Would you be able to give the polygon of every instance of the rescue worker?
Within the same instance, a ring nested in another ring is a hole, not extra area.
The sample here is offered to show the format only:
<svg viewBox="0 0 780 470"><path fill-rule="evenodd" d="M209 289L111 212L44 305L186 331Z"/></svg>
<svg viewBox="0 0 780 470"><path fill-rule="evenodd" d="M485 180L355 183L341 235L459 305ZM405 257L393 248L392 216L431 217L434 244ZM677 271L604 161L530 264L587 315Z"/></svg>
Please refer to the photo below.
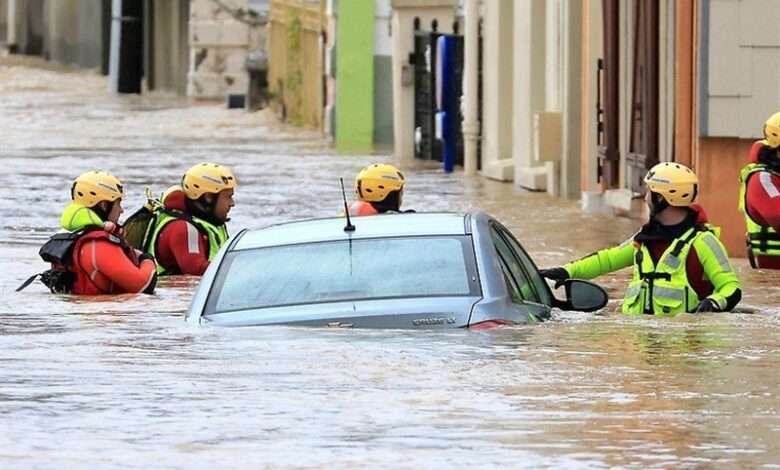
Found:
<svg viewBox="0 0 780 470"><path fill-rule="evenodd" d="M140 254L124 240L118 221L119 217L124 211L121 204L124 193L122 183L114 176L105 172L94 171L81 174L75 181L71 189L72 203L65 208L60 219L60 225L69 233L54 235L41 250L41 256L52 263L52 269L44 273L44 281L52 291L84 295L131 293L153 293L156 282L156 268L153 258L146 254Z"/></svg>
<svg viewBox="0 0 780 470"><path fill-rule="evenodd" d="M740 179L741 183L739 207L745 217L747 228L747 247L749 260L753 268L780 269L780 112L777 112L766 121L764 127L764 139L754 143L750 152L750 162L741 172Z"/></svg>
<svg viewBox="0 0 780 470"><path fill-rule="evenodd" d="M394 166L387 164L373 164L361 170L355 178L354 189L357 200L349 205L349 214L353 216L372 215L386 213L394 213L401 212L400 207L402 203L403 191L405 180L403 174ZM415 212L410 210L404 212Z"/></svg>
<svg viewBox="0 0 780 470"><path fill-rule="evenodd" d="M170 188L162 197L162 206L157 212L156 222L148 228L144 245L157 261L157 272L161 275L174 275L179 274L202 275L219 249L229 238L226 226L229 211L235 205L233 197L237 182L231 170L225 166L204 161L189 168L182 177L181 185Z"/></svg>
<svg viewBox="0 0 780 470"><path fill-rule="evenodd" d="M727 251L719 240L720 229L709 224L704 210L694 203L698 192L698 179L690 169L681 164L665 162L654 166L643 179L648 189L645 199L650 209L650 220L633 237L616 247L605 249L563 266L539 271L543 276L556 281L557 288L568 278L590 279L633 265L633 277L628 286L622 305L622 312L632 314L649 314L672 316L685 312L706 312L729 311L741 300L741 286L729 262Z"/></svg>

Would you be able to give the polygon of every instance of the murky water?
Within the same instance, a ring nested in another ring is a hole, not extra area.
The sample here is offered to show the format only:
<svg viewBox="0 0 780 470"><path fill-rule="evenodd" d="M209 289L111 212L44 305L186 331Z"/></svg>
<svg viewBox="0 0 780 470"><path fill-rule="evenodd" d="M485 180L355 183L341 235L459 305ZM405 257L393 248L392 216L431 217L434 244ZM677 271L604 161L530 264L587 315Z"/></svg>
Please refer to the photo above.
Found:
<svg viewBox="0 0 780 470"><path fill-rule="evenodd" d="M339 175L348 180L363 166L386 156L334 156L317 133L280 127L267 113L248 114L166 96L117 97L107 94L105 78L88 73L21 67L29 62L4 57L0 80L0 262L0 360L0 467L5 468L136 467L172 468L253 467L479 467L780 468L780 273L756 273L742 259L735 262L746 291L742 307L754 313L683 316L671 319L625 317L615 312L628 272L600 279L615 300L600 314L559 313L547 324L485 332L340 331L270 327L233 330L186 326L182 316L198 279L165 279L154 296L123 296L89 300L49 295L39 283L18 294L12 290L29 275L44 268L36 249L55 228L74 176L93 168L112 171L126 182L128 213L141 204L146 184L159 191L176 182L184 168L201 160L215 160L232 166L240 181L231 229L301 218L330 215L340 211ZM576 204L518 190L511 185L441 173L434 165L403 165L407 172L406 206L420 210L486 210L509 226L541 266L553 266L629 237L640 221L581 213Z"/></svg>

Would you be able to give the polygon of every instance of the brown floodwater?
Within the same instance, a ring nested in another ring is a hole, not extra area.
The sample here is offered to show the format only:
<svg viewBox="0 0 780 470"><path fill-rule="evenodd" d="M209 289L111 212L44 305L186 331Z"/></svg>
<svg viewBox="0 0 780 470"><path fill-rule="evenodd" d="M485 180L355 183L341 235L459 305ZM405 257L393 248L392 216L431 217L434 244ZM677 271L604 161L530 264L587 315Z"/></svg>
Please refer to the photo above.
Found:
<svg viewBox="0 0 780 470"><path fill-rule="evenodd" d="M483 332L341 331L278 327L227 329L190 326L182 318L198 279L185 277L160 281L156 296L130 295L87 299L52 295L38 282L19 294L12 291L31 274L46 269L36 250L56 230L60 211L68 203L71 180L85 170L110 170L125 182L127 215L141 205L146 185L158 192L177 182L184 168L209 159L232 166L240 182L229 230L303 218L333 215L341 209L339 176L348 181L366 164L391 159L384 155L340 156L331 151L318 132L281 126L269 112L249 113L167 95L111 96L105 78L90 72L69 70L28 59L4 56L0 68L0 313L0 468L142 467L165 468L262 467L391 467L740 468L780 468L780 273L752 271L743 258L733 260L745 292L739 312L667 318L629 317L617 313L628 271L598 279L613 300L599 313L556 312L552 321L538 325ZM445 174L430 162L396 163L407 172L405 206L420 211L486 211L496 216L515 233L540 266L553 266L627 239L643 222L604 214L583 214L578 204L461 173Z"/></svg>

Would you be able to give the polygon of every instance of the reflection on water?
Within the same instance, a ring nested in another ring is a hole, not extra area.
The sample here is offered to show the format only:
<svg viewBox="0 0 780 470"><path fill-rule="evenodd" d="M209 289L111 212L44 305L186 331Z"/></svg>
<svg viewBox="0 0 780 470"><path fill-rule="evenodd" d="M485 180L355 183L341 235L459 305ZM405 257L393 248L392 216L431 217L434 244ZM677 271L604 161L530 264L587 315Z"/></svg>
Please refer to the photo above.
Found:
<svg viewBox="0 0 780 470"><path fill-rule="evenodd" d="M128 192L127 208L139 207L146 184L160 192L178 180L183 169L201 160L215 160L232 166L240 181L230 229L338 213L341 206L338 176L348 180L361 168L386 156L333 156L317 133L278 126L267 113L248 114L168 96L119 97L107 95L104 78L91 74L25 68L3 57L0 96L2 107L0 178L0 318L2 373L0 388L0 465L4 468L55 467L243 467L440 466L699 468L768 468L780 462L778 395L780 356L780 275L751 271L741 259L735 263L745 287L743 308L753 314L720 314L659 319L618 315L618 306L629 272L600 279L613 300L600 314L561 313L544 325L485 332L342 331L270 327L233 330L192 327L181 321L197 278L161 280L157 296L124 296L89 299L49 295L39 283L20 294L11 291L29 275L44 268L36 250L55 227L73 177L91 168L106 169L123 178ZM508 184L441 173L436 166L417 162L403 166L408 178L405 205L423 211L486 210L510 227L540 266L553 266L629 237L640 222L580 212L577 204L521 191Z"/></svg>

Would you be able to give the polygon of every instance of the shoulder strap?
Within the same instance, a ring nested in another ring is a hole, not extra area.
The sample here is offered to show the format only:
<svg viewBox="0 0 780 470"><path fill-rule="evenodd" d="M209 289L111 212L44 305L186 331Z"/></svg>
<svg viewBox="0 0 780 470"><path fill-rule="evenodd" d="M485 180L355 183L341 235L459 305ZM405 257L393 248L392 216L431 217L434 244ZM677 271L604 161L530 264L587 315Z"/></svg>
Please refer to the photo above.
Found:
<svg viewBox="0 0 780 470"><path fill-rule="evenodd" d="M673 256L678 257L683 248L687 245L691 243L698 234L703 231L709 231L709 228L702 224L698 224L694 226L692 231L683 239L679 239L679 238L675 241L675 245L671 253Z"/></svg>
<svg viewBox="0 0 780 470"><path fill-rule="evenodd" d="M37 277L42 276L42 273L38 273L31 276L16 289L15 288L15 292L18 292L24 289L30 285Z"/></svg>

